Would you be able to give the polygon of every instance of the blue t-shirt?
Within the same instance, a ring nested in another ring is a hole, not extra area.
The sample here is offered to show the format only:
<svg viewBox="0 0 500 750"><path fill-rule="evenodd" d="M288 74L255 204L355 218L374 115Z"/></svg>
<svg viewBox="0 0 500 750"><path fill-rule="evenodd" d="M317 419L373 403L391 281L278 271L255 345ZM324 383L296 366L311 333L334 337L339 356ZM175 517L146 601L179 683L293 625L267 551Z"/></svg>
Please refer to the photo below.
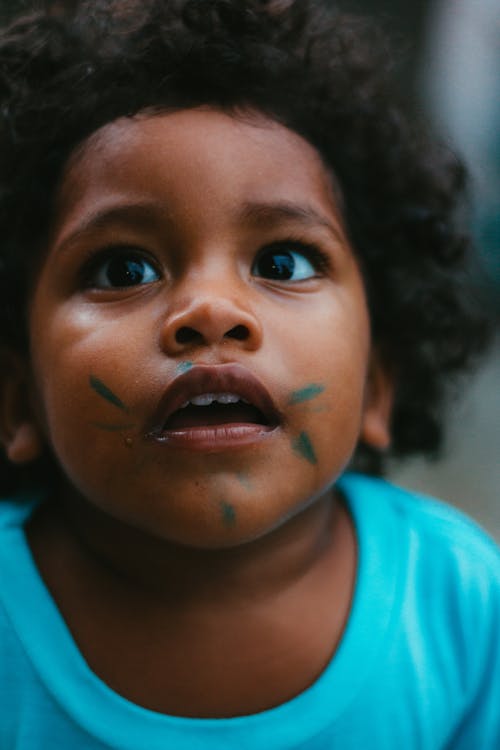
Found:
<svg viewBox="0 0 500 750"><path fill-rule="evenodd" d="M355 524L358 548L358 564L355 592L348 623L338 648L329 665L313 685L289 702L258 714L228 719L192 719L163 715L135 705L109 689L88 667L34 566L22 527L37 501L0 502L0 749L5 750L110 750L334 750L401 750L500 750L500 553L496 546L474 523L444 504L407 493L380 480L349 474L338 481Z"/></svg>

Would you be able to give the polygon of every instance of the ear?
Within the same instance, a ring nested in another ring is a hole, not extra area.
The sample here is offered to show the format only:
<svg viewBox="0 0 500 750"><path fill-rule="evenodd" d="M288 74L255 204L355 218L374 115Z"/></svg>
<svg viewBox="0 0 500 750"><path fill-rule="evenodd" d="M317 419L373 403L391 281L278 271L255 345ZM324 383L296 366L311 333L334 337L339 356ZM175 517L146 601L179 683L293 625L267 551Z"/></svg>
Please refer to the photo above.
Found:
<svg viewBox="0 0 500 750"><path fill-rule="evenodd" d="M4 447L8 459L14 464L23 464L34 460L41 455L43 446L42 439L33 410L30 390L28 382L27 369L19 355L9 351L0 351L0 442Z"/></svg>
<svg viewBox="0 0 500 750"><path fill-rule="evenodd" d="M391 443L390 424L394 398L394 379L378 354L374 351L371 358L366 385L364 409L360 440L371 447L381 450L387 449Z"/></svg>

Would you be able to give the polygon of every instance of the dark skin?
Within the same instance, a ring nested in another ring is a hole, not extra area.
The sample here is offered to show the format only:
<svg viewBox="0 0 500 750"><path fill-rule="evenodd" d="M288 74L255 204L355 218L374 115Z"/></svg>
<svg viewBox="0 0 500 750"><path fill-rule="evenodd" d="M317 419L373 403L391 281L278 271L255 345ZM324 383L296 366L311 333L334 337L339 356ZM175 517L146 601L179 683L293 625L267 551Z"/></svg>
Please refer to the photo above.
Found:
<svg viewBox="0 0 500 750"><path fill-rule="evenodd" d="M146 115L106 125L72 157L60 186L51 240L34 292L30 310L31 359L27 366L31 416L21 409L22 383L4 389L2 437L10 460L22 465L48 445L62 470L59 491L34 517L27 533L38 567L91 669L118 693L147 708L171 714L206 717L249 714L275 706L301 692L319 676L337 647L349 615L356 569L356 541L350 517L340 497L329 488L346 466L360 439L379 449L387 448L392 389L372 347L365 291L358 264L346 237L329 175L316 151L296 134L254 113L250 122L214 110L200 109L150 117ZM235 364L263 384L281 413L276 427L263 431L251 424L205 430L210 440L179 445L151 439L148 425L169 384L184 373ZM287 279L270 272L284 255L293 257L294 271ZM140 274L130 285L115 284L117 264ZM110 272L108 246L115 248Z"/></svg>

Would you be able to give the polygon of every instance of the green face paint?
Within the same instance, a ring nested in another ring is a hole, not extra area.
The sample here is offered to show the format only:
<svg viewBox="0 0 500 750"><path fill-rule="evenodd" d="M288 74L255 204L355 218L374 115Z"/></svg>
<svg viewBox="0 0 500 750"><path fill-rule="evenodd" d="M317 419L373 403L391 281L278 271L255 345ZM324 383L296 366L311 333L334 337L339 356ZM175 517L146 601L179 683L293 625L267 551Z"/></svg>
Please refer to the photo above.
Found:
<svg viewBox="0 0 500 750"><path fill-rule="evenodd" d="M234 526L236 522L236 513L234 507L228 503L223 500L220 505L222 513L222 518L225 526L230 527Z"/></svg>
<svg viewBox="0 0 500 750"><path fill-rule="evenodd" d="M297 404L313 399L324 391L324 387L319 384L314 384L314 383L291 393L288 402L289 405L293 405Z"/></svg>
<svg viewBox="0 0 500 750"><path fill-rule="evenodd" d="M243 487L249 491L250 491L254 488L253 487L252 483L247 475L241 472L237 473L237 478L240 483Z"/></svg>
<svg viewBox="0 0 500 750"><path fill-rule="evenodd" d="M310 463L314 465L317 463L317 458L313 446L309 437L306 432L301 432L299 436L292 443L293 450L308 461Z"/></svg>
<svg viewBox="0 0 500 750"><path fill-rule="evenodd" d="M110 403L123 411L128 413L129 409L125 405L101 380L91 375L89 378L89 382L92 389L103 398Z"/></svg>
<svg viewBox="0 0 500 750"><path fill-rule="evenodd" d="M185 361L176 366L176 374L181 374L188 371L189 370L193 367L193 363L190 361Z"/></svg>

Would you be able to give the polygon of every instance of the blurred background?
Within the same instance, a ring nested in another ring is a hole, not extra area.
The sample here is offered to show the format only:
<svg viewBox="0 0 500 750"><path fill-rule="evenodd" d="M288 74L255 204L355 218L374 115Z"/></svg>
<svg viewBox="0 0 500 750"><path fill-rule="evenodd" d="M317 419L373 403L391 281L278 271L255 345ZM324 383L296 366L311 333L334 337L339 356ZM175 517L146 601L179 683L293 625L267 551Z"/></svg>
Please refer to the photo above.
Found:
<svg viewBox="0 0 500 750"><path fill-rule="evenodd" d="M473 230L478 250L478 265L472 277L475 298L495 319L498 332L500 317L500 0L415 0L406 3L399 0L324 0L337 3L345 9L374 16L389 32L399 46L400 54L398 69L401 93L415 112L427 119L438 135L461 155L467 163L472 179ZM500 541L500 449L500 340L497 333L496 345L475 375L468 381L460 399L455 401L450 410L449 433L442 457L437 461L414 460L390 466L390 478L403 485L444 499L464 509ZM0 0L0 22L25 6L24 0ZM40 4L65 5L76 0L39 0Z"/></svg>
<svg viewBox="0 0 500 750"><path fill-rule="evenodd" d="M414 460L391 465L390 478L407 487L445 499L473 516L500 542L500 342L498 334L500 318L500 0L418 0L404 4L398 0L339 0L343 8L375 16L396 39L402 54L399 67L401 92L416 112L427 119L439 137L463 157L470 171L473 226L478 256L478 266L472 278L474 296L495 320L497 337L491 353L474 376L464 383L463 396L451 405L448 438L441 458L437 461Z"/></svg>

